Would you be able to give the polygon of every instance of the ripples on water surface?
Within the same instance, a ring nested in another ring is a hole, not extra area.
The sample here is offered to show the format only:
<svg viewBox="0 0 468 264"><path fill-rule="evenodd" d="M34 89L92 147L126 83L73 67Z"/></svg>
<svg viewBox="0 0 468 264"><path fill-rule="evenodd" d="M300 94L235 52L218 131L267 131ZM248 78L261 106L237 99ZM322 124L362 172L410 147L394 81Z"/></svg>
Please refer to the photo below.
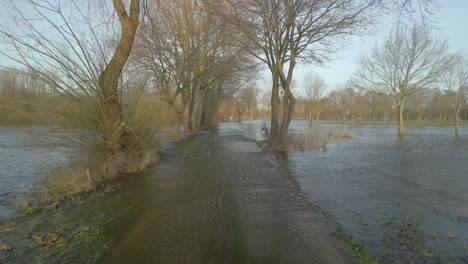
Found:
<svg viewBox="0 0 468 264"><path fill-rule="evenodd" d="M172 253L185 257L199 256L194 250L204 243L212 243L209 237L202 237L198 244L191 244L187 240L213 228L217 230L214 234L226 233L237 236L237 231L224 229L232 224L241 230L252 221L267 221L271 218L254 218L271 204L269 193L264 193L266 184L292 192L291 196L284 196L283 205L291 198L295 207L278 207L271 219L284 219L299 221L289 228L304 233L304 215L294 212L281 216L288 210L304 210L292 197L304 195L334 217L350 235L361 242L373 253L392 263L399 260L412 258L410 251L433 252L433 263L439 258L463 263L468 261L468 138L466 134L455 139L452 127L408 127L407 131L431 134L400 138L395 137L396 127L382 126L352 127L360 133L359 139L328 145L326 149L292 152L280 159L289 176L268 182L257 181L248 175L261 175L252 169L234 173L225 170L229 165L202 141L190 141L178 147L168 143L163 149L163 160L161 165L134 179L125 180L116 192L86 199L70 208L65 208L52 217L39 214L36 219L20 219L16 226L28 230L33 226L44 231L55 232L59 225L61 230L76 231L90 226L100 234L91 244L86 241L73 242L73 237L69 237L72 246L54 253L56 259L80 259L92 262L111 253L118 256L129 250L139 254L139 244L127 246L126 241L139 240L133 234L141 234L141 237L165 236L145 245L149 250L146 254L153 257L163 253L151 252L155 248L163 248L171 243L186 245L188 251ZM22 191L27 190L50 170L67 161L64 149L51 147L26 130L13 127L2 127L0 133L0 214L12 216L14 211L12 206ZM34 244L13 236L10 240L16 247L9 257L21 260L23 255L50 257L51 251L34 248ZM246 148L236 144L227 144L222 150L247 151L238 160L255 168L253 161L257 156L255 148ZM244 206L250 206L256 201L261 211L231 210L231 201ZM252 128L245 128L250 137L258 137L261 121ZM211 177L221 174L219 181L193 181L192 177ZM197 164L197 157L212 160L209 166ZM248 189L233 189L239 181L248 184ZM249 255L245 248L239 247L232 254ZM243 237L238 236L231 246L241 246ZM301 129L305 122L293 122L293 128ZM214 227L203 224L206 219L218 223ZM263 230L275 230L275 225L271 222ZM198 217L191 219L180 219L192 213ZM200 221L196 229L188 223L192 221ZM326 128L340 128L340 125L322 125ZM415 262L431 262L418 256ZM285 237L279 224L277 235ZM283 180L293 183L291 188L283 184ZM467 127L462 127L462 133L468 133ZM387 249L394 254L385 257ZM208 202L204 207L202 201L206 198ZM219 129L224 133L225 124ZM186 161L192 151L192 159ZM218 214L223 210L231 213ZM208 189L210 196L204 197ZM415 235L404 237L408 233ZM301 249L297 244L295 250Z"/></svg>
<svg viewBox="0 0 468 264"><path fill-rule="evenodd" d="M433 256L443 255L452 260L468 263L468 126L461 127L462 134L459 138L453 137L454 127L407 127L405 131L424 134L399 138L395 136L396 128L389 126L347 126L361 133L360 139L328 145L326 150L299 151L288 154L287 165L297 177L302 190L324 210L330 213L355 237L366 244L376 254L380 255L388 249L401 248L396 254L403 259L410 258L405 251L412 248L422 252L436 252ZM291 126L297 129L307 126L305 122L295 121ZM340 128L340 125L321 125L327 128ZM413 232L419 237L404 237ZM250 131L250 135L256 135L251 131L258 131L258 127Z"/></svg>
<svg viewBox="0 0 468 264"><path fill-rule="evenodd" d="M21 193L29 191L34 184L43 176L53 169L62 165L68 160L65 149L56 145L51 145L50 138L43 137L50 129L43 127L30 127L0 126L0 219L13 216L15 213L14 207L17 200L21 198Z"/></svg>

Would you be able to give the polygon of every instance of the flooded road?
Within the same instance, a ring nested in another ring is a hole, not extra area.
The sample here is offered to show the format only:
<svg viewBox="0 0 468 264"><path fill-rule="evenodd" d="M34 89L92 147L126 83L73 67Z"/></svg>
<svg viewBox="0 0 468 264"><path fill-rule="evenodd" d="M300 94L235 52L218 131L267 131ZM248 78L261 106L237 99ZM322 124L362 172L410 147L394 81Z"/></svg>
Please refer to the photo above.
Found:
<svg viewBox="0 0 468 264"><path fill-rule="evenodd" d="M347 127L360 136L355 139L329 144L318 150L295 151L285 154L274 154L259 150L255 143L244 136L259 138L261 121L254 126L221 123L219 131L206 131L177 143L162 143L161 148L161 163L145 172L125 179L118 186L60 205L58 210L47 208L30 216L17 217L13 204L23 190L27 190L47 171L67 161L65 151L58 147L52 148L41 141L10 128L2 128L1 143L0 212L9 217L0 217L0 242L13 247L10 252L0 254L0 263L258 263L349 263L358 260L349 249L358 245L378 257L380 263L468 263L468 138L466 134L455 138L451 127L410 127L411 132L427 134L400 138L393 135L395 128L384 126ZM350 237L346 243L336 238L338 228ZM301 129L306 123L294 121L293 128ZM327 129L341 129L341 125L322 125ZM44 242L49 237L61 238L51 244Z"/></svg>
<svg viewBox="0 0 468 264"><path fill-rule="evenodd" d="M349 263L344 246L331 235L333 228L319 208L311 202L301 190L295 177L282 167L274 156L258 149L255 143L246 139L237 124L223 124L218 132L205 131L179 143L162 144L162 163L140 175L125 180L118 190L88 197L71 206L62 208L57 211L45 211L33 216L20 218L13 223L6 223L0 233L2 241L9 244L14 250L0 256L0 262L20 263L27 259L33 259L37 262L97 263ZM53 246L38 246L35 237L46 234L60 234L64 241Z"/></svg>

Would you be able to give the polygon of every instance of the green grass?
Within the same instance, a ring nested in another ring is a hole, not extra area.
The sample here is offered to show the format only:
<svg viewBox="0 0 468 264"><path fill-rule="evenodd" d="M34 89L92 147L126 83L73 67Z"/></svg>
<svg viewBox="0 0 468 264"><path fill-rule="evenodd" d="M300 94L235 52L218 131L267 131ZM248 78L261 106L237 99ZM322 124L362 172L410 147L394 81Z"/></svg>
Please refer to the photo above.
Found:
<svg viewBox="0 0 468 264"><path fill-rule="evenodd" d="M352 254L354 256L358 259L358 264L378 264L378 260L377 256L376 256L364 249L364 246L358 241L354 239L350 236L345 234L345 231L342 225L334 221L334 223L336 234L345 244L349 250ZM367 226L367 222L363 220L361 223L365 228ZM327 216L330 217L332 216Z"/></svg>
<svg viewBox="0 0 468 264"><path fill-rule="evenodd" d="M76 228L72 233L73 236L78 239L87 242L91 242L102 236L102 230L101 230L98 228L90 226L83 226Z"/></svg>
<svg viewBox="0 0 468 264"><path fill-rule="evenodd" d="M352 252L359 260L359 264L377 264L378 262L377 257L373 255L365 250L360 242L353 239L349 237L345 238L345 242Z"/></svg>
<svg viewBox="0 0 468 264"><path fill-rule="evenodd" d="M259 148L263 150L269 147L268 146L268 145L266 140L257 140L259 141L255 141L255 142L258 147Z"/></svg>
<svg viewBox="0 0 468 264"><path fill-rule="evenodd" d="M48 233L44 235L36 235L32 236L32 241L36 243L40 246L54 247L61 248L69 245L69 242L61 235L57 233Z"/></svg>
<svg viewBox="0 0 468 264"><path fill-rule="evenodd" d="M21 211L24 215L29 216L31 216L35 214L36 212L36 208L32 206L29 202L21 202L16 205L17 209Z"/></svg>
<svg viewBox="0 0 468 264"><path fill-rule="evenodd" d="M432 258L434 255L432 252L425 250L424 249L421 253L423 257L428 258Z"/></svg>

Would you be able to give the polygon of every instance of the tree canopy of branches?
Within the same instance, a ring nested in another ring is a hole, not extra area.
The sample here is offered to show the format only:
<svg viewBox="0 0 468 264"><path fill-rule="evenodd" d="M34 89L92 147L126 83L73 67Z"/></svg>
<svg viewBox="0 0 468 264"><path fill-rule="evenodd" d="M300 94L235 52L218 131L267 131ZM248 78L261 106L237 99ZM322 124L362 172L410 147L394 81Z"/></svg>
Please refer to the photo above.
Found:
<svg viewBox="0 0 468 264"><path fill-rule="evenodd" d="M468 65L464 56L460 55L456 55L453 62L442 75L441 81L447 92L449 96L452 110L454 118L455 128L455 135L458 136L459 134L460 113L464 108L465 103L468 95Z"/></svg>
<svg viewBox="0 0 468 264"><path fill-rule="evenodd" d="M405 102L408 97L423 89L434 85L453 62L453 56L449 52L447 42L434 39L429 29L421 26L415 25L409 29L403 26L399 25L394 28L381 47L375 47L370 55L360 59L360 66L353 82L357 87L377 91L391 95L394 99L398 108L399 118L398 135L404 135L404 112Z"/></svg>
<svg viewBox="0 0 468 264"><path fill-rule="evenodd" d="M309 122L312 123L313 118L313 114L315 114L315 119L317 124L319 123L321 110L321 102L325 92L326 88L325 82L323 78L319 75L312 73L308 73L304 78L302 83L302 87L305 93L306 98L307 102L306 104L308 115Z"/></svg>
<svg viewBox="0 0 468 264"><path fill-rule="evenodd" d="M47 87L64 96L68 96L72 101L83 102L82 115L88 122L86 133L89 145L93 147L92 156L89 160L95 162L89 169L104 177L112 177L136 171L154 162L155 156L152 144L143 143L144 139L154 138L154 134L147 137L141 127L135 128L128 126L129 120L125 119L122 107L124 88L122 84L125 80L122 74L129 58L141 18L142 0L134 0L92 1L88 2L72 0L68 1L34 0L15 1L11 0L6 6L9 18L15 25L2 24L0 28L0 36L5 42L5 48L0 51L1 55L9 59L11 64L2 66L25 75L35 74Z"/></svg>
<svg viewBox="0 0 468 264"><path fill-rule="evenodd" d="M236 83L245 77L247 72L252 72L255 66L243 47L234 46L232 40L233 36L232 26L226 23L221 17L214 15L210 1L199 1L187 0L165 1L159 0L155 2L150 11L152 19L142 26L139 36L135 58L145 70L151 73L158 90L175 110L177 112L179 124L183 124L185 132L194 133L202 127L212 126L216 119L216 115L226 86L230 83Z"/></svg>
<svg viewBox="0 0 468 264"><path fill-rule="evenodd" d="M235 22L247 39L238 40L246 46L255 47L251 51L254 56L267 65L271 73L272 82L271 111L271 132L270 145L281 148L287 148L288 142L288 129L293 115L295 104L295 98L291 90L294 70L298 62L303 61L322 63L336 50L337 45L343 37L357 33L368 23L368 12L373 2L344 0L320 1L293 0L289 1L275 0L242 0L235 2L236 13ZM282 105L283 110L280 118L280 86L283 92Z"/></svg>
<svg viewBox="0 0 468 264"><path fill-rule="evenodd" d="M287 148L288 142L288 130L293 114L296 100L291 90L291 84L297 63L302 62L324 63L341 46L342 42L348 36L362 33L373 20L376 11L381 11L386 8L397 9L405 14L418 10L423 14L427 14L430 0L403 1L397 0L391 1L369 0L328 0L320 1L298 0L230 0L231 8L235 10L235 17L232 19L242 33L238 42L250 48L251 54L268 66L272 77L271 100L271 129L270 144L274 147L281 149ZM280 102L283 110L280 117ZM280 87L282 91L282 98L280 98Z"/></svg>
<svg viewBox="0 0 468 264"><path fill-rule="evenodd" d="M255 87L251 85L247 85L239 88L232 96L231 98L237 110L238 122L241 123L242 121L242 117L247 111L249 115L249 121L252 122L253 120L253 115L255 110L259 92Z"/></svg>

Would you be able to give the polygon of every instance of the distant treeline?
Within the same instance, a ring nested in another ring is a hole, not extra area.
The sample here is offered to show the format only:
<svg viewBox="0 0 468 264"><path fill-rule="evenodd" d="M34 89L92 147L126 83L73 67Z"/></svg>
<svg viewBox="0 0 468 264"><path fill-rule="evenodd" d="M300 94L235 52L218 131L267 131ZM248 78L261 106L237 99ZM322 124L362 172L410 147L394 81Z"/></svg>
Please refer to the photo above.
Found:
<svg viewBox="0 0 468 264"><path fill-rule="evenodd" d="M0 125L58 125L66 127L85 127L89 125L87 113L90 104L92 105L91 99L85 96L81 97L72 97L62 93L58 93L56 89L51 88L39 78L35 77L33 73L26 74L22 71L0 70ZM139 111L148 115L152 120L149 124L159 125L169 124L173 124L175 119L175 114L167 104L157 93L147 92L147 95L140 98L138 105L140 109ZM131 111L136 109L129 109L130 103L126 108L124 103L124 110ZM127 98L131 97L131 92L128 92Z"/></svg>
<svg viewBox="0 0 468 264"><path fill-rule="evenodd" d="M345 88L343 87L332 91L326 96L320 100L320 116L322 120L355 120L359 121L378 120L398 120L398 110L393 98L389 95L379 94L372 91L363 91L349 87ZM431 89L424 89L410 96L405 103L405 107L404 116L406 120L421 121L453 121L453 110L451 98L451 91L435 88ZM303 97L298 99L295 118L300 119L307 118L308 100ZM459 117L464 120L468 120L468 109L463 109Z"/></svg>
<svg viewBox="0 0 468 264"><path fill-rule="evenodd" d="M341 87L331 91L317 101L308 99L306 96L297 97L296 110L294 114L294 119L298 119L315 120L316 113L320 111L320 120L361 121L383 121L398 120L398 109L393 98L389 95L380 94L372 91L361 90L350 87ZM404 116L406 120L413 121L435 121L440 122L449 121L453 121L453 108L451 99L453 96L450 90L433 88L431 89L424 89L410 96L405 103L405 107ZM256 98L255 108L253 111L253 119L269 119L269 98L259 95L254 98ZM239 111L236 103L231 100L226 100L220 110L220 118L225 121L229 121L232 116L232 121L239 120ZM468 120L468 109L463 109L460 114L461 120ZM251 119L249 115L245 115L243 119Z"/></svg>

